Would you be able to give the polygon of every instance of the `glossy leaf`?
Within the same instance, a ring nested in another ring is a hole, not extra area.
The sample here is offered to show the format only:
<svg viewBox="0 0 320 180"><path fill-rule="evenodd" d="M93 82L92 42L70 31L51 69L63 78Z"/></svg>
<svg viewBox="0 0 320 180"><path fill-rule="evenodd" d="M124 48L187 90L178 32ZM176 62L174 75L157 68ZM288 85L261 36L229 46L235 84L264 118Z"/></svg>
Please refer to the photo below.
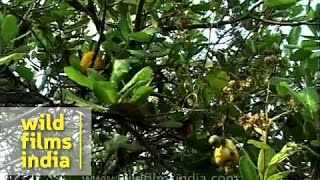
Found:
<svg viewBox="0 0 320 180"><path fill-rule="evenodd" d="M64 72L66 73L69 78L78 84L82 86L88 87L89 89L93 89L93 81L88 78L88 77L83 74L78 70L73 67L69 66L64 68Z"/></svg>
<svg viewBox="0 0 320 180"><path fill-rule="evenodd" d="M318 43L314 40L303 40L301 44L301 47L306 50L317 50L319 48Z"/></svg>
<svg viewBox="0 0 320 180"><path fill-rule="evenodd" d="M124 92L123 93L119 100L120 102L124 101L131 100L130 97L133 93L136 90L143 86L149 86L150 82L150 80L142 80L144 81L140 81L136 83L130 87Z"/></svg>
<svg viewBox="0 0 320 180"><path fill-rule="evenodd" d="M264 0L264 3L269 6L277 9L285 9L295 4L296 4L297 0Z"/></svg>
<svg viewBox="0 0 320 180"><path fill-rule="evenodd" d="M301 48L302 49L299 49L293 53L290 57L290 59L295 61L299 61L309 58L312 53L310 50L306 50Z"/></svg>
<svg viewBox="0 0 320 180"><path fill-rule="evenodd" d="M240 162L239 166L240 170L241 178L247 180L257 180L258 178L257 170L256 169L252 164L248 158L249 157L243 156L240 158Z"/></svg>
<svg viewBox="0 0 320 180"><path fill-rule="evenodd" d="M134 75L132 79L121 89L120 93L124 92L125 91L131 86L140 81L144 81L151 80L152 78L153 72L151 68L150 67L146 67L142 69Z"/></svg>
<svg viewBox="0 0 320 180"><path fill-rule="evenodd" d="M297 152L298 148L298 145L294 143L289 142L284 146L283 147L280 152L274 155L271 159L269 163L269 165L277 164L281 162L286 158Z"/></svg>
<svg viewBox="0 0 320 180"><path fill-rule="evenodd" d="M138 42L149 42L151 40L151 36L148 34L144 32L135 32L133 33L132 33L128 36L133 40L134 40Z"/></svg>
<svg viewBox="0 0 320 180"><path fill-rule="evenodd" d="M312 113L316 113L317 111L317 94L315 89L313 88L306 88L298 93L299 98L300 102L302 102L307 109Z"/></svg>
<svg viewBox="0 0 320 180"><path fill-rule="evenodd" d="M272 148L269 148L265 149L261 149L259 153L258 160L258 170L260 178L263 178L268 176L268 174L272 174L277 171L275 167L269 167L269 163L272 157L274 156L275 152Z"/></svg>
<svg viewBox="0 0 320 180"><path fill-rule="evenodd" d="M249 141L246 143L251 144L260 149L265 149L270 148L268 145L260 141L255 141L257 140L249 139L251 140L247 140Z"/></svg>
<svg viewBox="0 0 320 180"><path fill-rule="evenodd" d="M16 69L16 70L20 76L21 77L27 81L27 82L33 80L34 78L34 72L30 69L24 66L18 66Z"/></svg>
<svg viewBox="0 0 320 180"><path fill-rule="evenodd" d="M8 63L13 60L18 60L22 58L24 58L22 57L26 54L22 53L13 53L15 54L11 54L7 56L3 57L0 58L0 65L2 65Z"/></svg>
<svg viewBox="0 0 320 180"><path fill-rule="evenodd" d="M110 81L115 81L113 82L119 83L126 74L128 73L129 69L129 65L128 61L124 60L114 60L113 65L112 75L111 76Z"/></svg>
<svg viewBox="0 0 320 180"><path fill-rule="evenodd" d="M294 93L292 89L288 83L286 82L280 82L276 87L276 88L278 95L283 96L288 95Z"/></svg>
<svg viewBox="0 0 320 180"><path fill-rule="evenodd" d="M149 35L152 35L160 31L160 30L161 29L152 27L148 27L144 29L141 31Z"/></svg>
<svg viewBox="0 0 320 180"><path fill-rule="evenodd" d="M94 81L106 81L106 78L101 74L99 72L92 68L90 68L87 70L87 74L88 78Z"/></svg>
<svg viewBox="0 0 320 180"><path fill-rule="evenodd" d="M148 86L142 86L138 88L133 92L133 94L131 100L133 102L138 103L145 102L151 93L153 89L152 87Z"/></svg>
<svg viewBox="0 0 320 180"><path fill-rule="evenodd" d="M113 138L106 142L105 143L104 145L107 150L111 152L115 152L120 148L127 144L127 143L129 139L129 138L125 136L120 135L118 136L117 136Z"/></svg>
<svg viewBox="0 0 320 180"><path fill-rule="evenodd" d="M105 104L113 104L117 102L118 98L117 91L117 87L115 83L113 82L101 82L95 81L93 85L93 91L95 95L98 99L101 102Z"/></svg>
<svg viewBox="0 0 320 180"><path fill-rule="evenodd" d="M207 75L207 79L211 87L216 93L222 90L224 86L226 86L230 79L227 73L223 71L218 71L220 72L211 72Z"/></svg>
<svg viewBox="0 0 320 180"><path fill-rule="evenodd" d="M70 63L70 65L74 67L75 69L80 70L81 69L80 64L80 59L76 56L75 55L71 55L69 59Z"/></svg>
<svg viewBox="0 0 320 180"><path fill-rule="evenodd" d="M108 109L104 107L93 103L89 101L85 100L80 97L79 97L75 94L69 90L63 89L61 89L61 91L59 90L56 92L54 96L58 99L61 99L62 96L62 100L66 101L64 102L74 103L74 105L80 107L89 108L93 110L98 112L102 112L107 110Z"/></svg>
<svg viewBox="0 0 320 180"><path fill-rule="evenodd" d="M266 180L280 180L286 177L291 173L295 171L283 171L285 172L280 172L273 175L267 178L269 179Z"/></svg>
<svg viewBox="0 0 320 180"><path fill-rule="evenodd" d="M130 16L128 12L129 10L129 6L125 4L120 4L119 7L120 13L120 17L119 30L120 30L122 34L126 41L127 39L128 41L129 34L130 34L132 30L131 25Z"/></svg>
<svg viewBox="0 0 320 180"><path fill-rule="evenodd" d="M18 22L16 17L10 14L8 15L6 15L2 21L0 32L1 32L1 38L5 41L3 42L8 42L12 40L17 36L19 31Z"/></svg>
<svg viewBox="0 0 320 180"><path fill-rule="evenodd" d="M297 44L301 33L301 27L293 27L290 32L289 34L288 41L289 44Z"/></svg>

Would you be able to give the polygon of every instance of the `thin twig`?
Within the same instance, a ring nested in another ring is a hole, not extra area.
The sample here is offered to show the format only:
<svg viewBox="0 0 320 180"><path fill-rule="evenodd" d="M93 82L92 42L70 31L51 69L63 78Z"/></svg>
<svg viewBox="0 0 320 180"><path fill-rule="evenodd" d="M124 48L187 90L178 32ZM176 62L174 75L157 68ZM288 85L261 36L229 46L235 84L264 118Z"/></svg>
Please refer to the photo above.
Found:
<svg viewBox="0 0 320 180"><path fill-rule="evenodd" d="M96 59L96 58L98 55L100 48L100 46L104 39L104 32L103 34L105 27L105 23L107 7L107 0L104 0L103 9L102 20L100 24L99 33L99 39L94 50L94 54L91 60L90 68L92 68L94 64L94 62Z"/></svg>
<svg viewBox="0 0 320 180"><path fill-rule="evenodd" d="M289 111L286 111L272 118L269 118L270 123L275 122L273 121L277 120L283 116L288 114L292 112L292 110L287 110Z"/></svg>

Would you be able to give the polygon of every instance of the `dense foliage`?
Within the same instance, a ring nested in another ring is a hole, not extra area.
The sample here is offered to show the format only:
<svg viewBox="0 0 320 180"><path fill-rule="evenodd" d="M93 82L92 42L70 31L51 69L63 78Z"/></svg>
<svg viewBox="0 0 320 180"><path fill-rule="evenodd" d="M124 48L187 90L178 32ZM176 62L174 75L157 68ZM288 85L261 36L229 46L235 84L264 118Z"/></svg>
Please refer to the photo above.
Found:
<svg viewBox="0 0 320 180"><path fill-rule="evenodd" d="M0 2L0 102L2 106L69 106L90 107L93 111L93 175L145 174L150 173L166 176L192 175L209 176L225 175L224 171L212 162L212 148L207 139L214 134L230 138L237 144L241 162L228 174L241 177L246 180L272 180L284 178L291 179L308 179L313 170L319 144L316 140L317 96L315 89L314 76L317 68L319 29L320 5L312 1L282 0L244 1L232 0L204 1L193 2L185 0L55 0L12 0L8 2ZM79 62L87 51L93 51L89 58L97 60L102 57L103 69L99 69L92 63L84 68Z"/></svg>

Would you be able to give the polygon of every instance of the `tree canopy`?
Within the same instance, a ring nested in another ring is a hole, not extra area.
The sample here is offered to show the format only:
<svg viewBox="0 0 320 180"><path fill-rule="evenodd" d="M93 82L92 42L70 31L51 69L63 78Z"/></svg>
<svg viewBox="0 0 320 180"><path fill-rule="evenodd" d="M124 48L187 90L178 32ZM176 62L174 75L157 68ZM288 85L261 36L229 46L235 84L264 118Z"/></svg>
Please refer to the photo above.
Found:
<svg viewBox="0 0 320 180"><path fill-rule="evenodd" d="M92 109L92 144L92 174L97 176L112 175L140 175L152 173L166 177L197 175L206 177L225 176L226 172L212 162L214 148L207 141L212 134L232 140L237 146L240 157L239 163L226 174L248 180L309 179L317 157L319 145L316 134L317 130L317 96L314 79L318 64L320 8L320 4L310 0L265 0L257 1L241 0L195 1L177 0L11 0L7 2L0 2L0 103L2 107L13 106L69 106L88 107ZM42 177L46 179L57 179L60 177ZM66 179L77 179L77 177L62 177ZM31 177L7 177L27 179Z"/></svg>

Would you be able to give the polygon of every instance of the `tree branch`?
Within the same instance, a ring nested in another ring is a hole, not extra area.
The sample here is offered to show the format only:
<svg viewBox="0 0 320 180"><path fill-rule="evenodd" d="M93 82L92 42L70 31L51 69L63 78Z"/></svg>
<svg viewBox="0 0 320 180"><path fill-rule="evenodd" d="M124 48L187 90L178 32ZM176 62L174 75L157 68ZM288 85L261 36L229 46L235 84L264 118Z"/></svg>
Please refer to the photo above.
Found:
<svg viewBox="0 0 320 180"><path fill-rule="evenodd" d="M65 2L77 10L85 13L89 16L90 16L90 17L95 25L97 30L101 28L100 27L101 25L96 13L90 11L86 8L81 5L77 0L65 0Z"/></svg>
<svg viewBox="0 0 320 180"><path fill-rule="evenodd" d="M105 38L104 39L104 35L103 31L104 33L105 23L107 7L107 0L104 0L103 9L102 20L100 24L100 28L98 30L99 35L99 39L96 46L94 50L94 54L91 60L90 68L92 68L94 64L94 62L96 58L98 55L101 43L102 43Z"/></svg>
<svg viewBox="0 0 320 180"><path fill-rule="evenodd" d="M142 14L143 8L145 1L146 0L139 0L139 1L136 13L135 26L135 32L137 32L141 30L142 26L142 21L141 23L142 18Z"/></svg>
<svg viewBox="0 0 320 180"><path fill-rule="evenodd" d="M184 29L190 30L195 29L200 29L215 28L219 28L225 25L230 24L234 24L246 19L250 18L246 16L243 16L243 17L236 19L228 21L221 21L214 23L208 23L190 24L186 25ZM166 32L180 29L176 26L164 26L163 28L162 26L162 31Z"/></svg>
<svg viewBox="0 0 320 180"><path fill-rule="evenodd" d="M311 25L320 25L320 23L316 23L315 20L309 21L296 22L286 21L277 21L265 19L262 19L254 15L252 15L254 10L262 4L263 4L263 1L259 1L261 2L256 3L245 15L238 18L226 21L220 21L213 23L206 23L192 24L186 25L185 29L191 30L192 29L200 29L215 28L219 28L225 25L230 24L235 24L247 19L254 19L260 22L272 25L289 26ZM179 30L177 26L164 26L163 28L162 26L162 31L166 32L175 30Z"/></svg>
<svg viewBox="0 0 320 180"><path fill-rule="evenodd" d="M250 15L250 18L257 20L257 21L271 25L288 26L293 26L310 25L320 25L320 23L316 23L316 22L312 20L310 21L302 21L298 22L288 21L278 21L266 19L263 19L253 15Z"/></svg>
<svg viewBox="0 0 320 180"><path fill-rule="evenodd" d="M248 15L250 16L244 16L240 18L228 21L222 21L214 23L204 23L186 25L186 28L184 28L189 30L194 29L200 29L215 28L219 28L225 25L230 24L235 24L247 19L254 19L260 22L265 23L271 25L290 26L294 27L292 26L311 25L320 25L320 23L317 23L313 21L303 21L299 22L283 21L279 21L264 19L262 19L258 17L253 15ZM162 26L162 31L166 32L175 30L179 30L177 26L164 26L163 28Z"/></svg>

